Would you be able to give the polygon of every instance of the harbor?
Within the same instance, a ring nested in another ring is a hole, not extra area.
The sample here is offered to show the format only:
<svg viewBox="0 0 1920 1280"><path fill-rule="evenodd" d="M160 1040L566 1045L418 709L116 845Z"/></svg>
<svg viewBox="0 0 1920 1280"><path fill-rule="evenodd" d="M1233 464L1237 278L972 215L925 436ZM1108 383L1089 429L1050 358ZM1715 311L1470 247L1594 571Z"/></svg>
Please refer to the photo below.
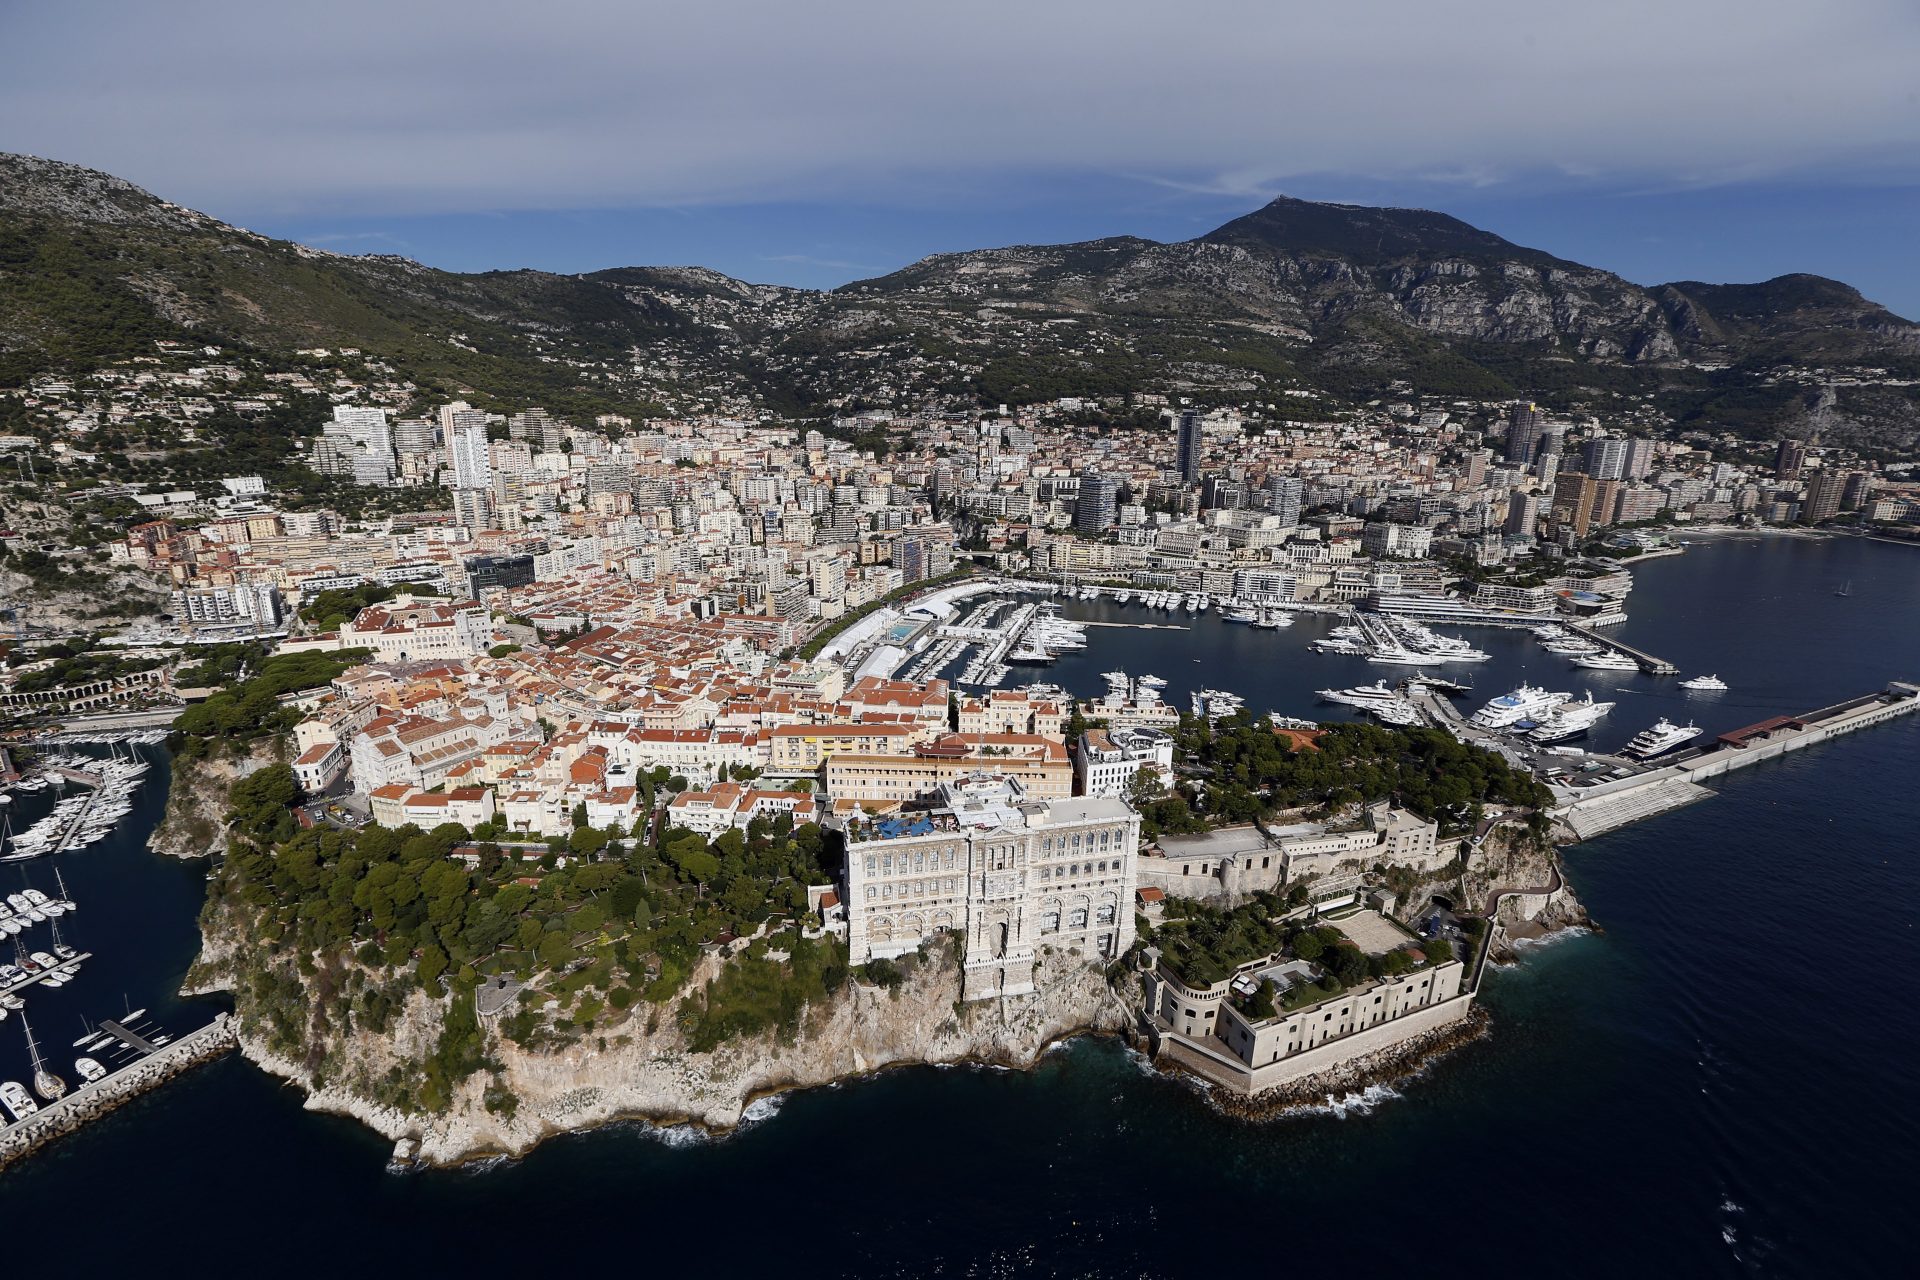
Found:
<svg viewBox="0 0 1920 1280"><path fill-rule="evenodd" d="M49 788L61 793L69 783L86 788L81 794L61 797L49 812L23 830L14 830L11 809L12 795L0 796L0 863L26 861L101 842L133 808L133 798L150 767L136 756L124 757L116 741L106 758L51 753L39 761L32 773L13 784L13 792L28 793Z"/></svg>

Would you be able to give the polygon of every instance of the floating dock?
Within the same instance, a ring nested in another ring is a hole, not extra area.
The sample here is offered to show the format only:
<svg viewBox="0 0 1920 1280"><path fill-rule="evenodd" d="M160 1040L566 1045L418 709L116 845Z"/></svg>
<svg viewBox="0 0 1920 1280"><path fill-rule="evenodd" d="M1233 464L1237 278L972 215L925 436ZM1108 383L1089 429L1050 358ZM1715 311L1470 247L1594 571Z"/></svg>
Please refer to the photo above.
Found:
<svg viewBox="0 0 1920 1280"><path fill-rule="evenodd" d="M0 1168L27 1155L53 1139L71 1132L192 1067L226 1053L237 1041L237 1023L232 1015L222 1013L213 1022L165 1046L155 1046L112 1022L100 1023L101 1029L119 1037L130 1047L144 1049L136 1060L92 1083L83 1084L61 1098L41 1105L39 1110L0 1130Z"/></svg>

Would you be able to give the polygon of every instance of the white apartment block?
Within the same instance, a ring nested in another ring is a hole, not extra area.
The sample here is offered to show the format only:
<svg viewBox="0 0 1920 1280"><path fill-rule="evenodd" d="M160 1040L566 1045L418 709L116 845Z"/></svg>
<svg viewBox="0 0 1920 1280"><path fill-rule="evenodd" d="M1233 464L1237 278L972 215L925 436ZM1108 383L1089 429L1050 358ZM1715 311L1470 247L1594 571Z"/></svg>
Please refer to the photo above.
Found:
<svg viewBox="0 0 1920 1280"><path fill-rule="evenodd" d="M1142 768L1151 770L1164 786L1171 784L1174 741L1169 734L1150 728L1094 728L1084 733L1077 745L1074 762L1076 795L1127 798Z"/></svg>

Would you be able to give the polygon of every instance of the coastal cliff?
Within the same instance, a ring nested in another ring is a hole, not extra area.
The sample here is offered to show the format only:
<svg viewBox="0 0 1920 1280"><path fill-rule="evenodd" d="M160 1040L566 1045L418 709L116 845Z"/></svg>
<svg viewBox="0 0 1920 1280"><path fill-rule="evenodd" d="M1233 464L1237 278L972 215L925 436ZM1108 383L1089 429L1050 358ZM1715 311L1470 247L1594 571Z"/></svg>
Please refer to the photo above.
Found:
<svg viewBox="0 0 1920 1280"><path fill-rule="evenodd" d="M1493 931L1491 957L1499 962L1512 958L1515 940L1535 939L1556 931L1590 926L1592 921L1565 878L1556 848L1520 826L1505 825L1495 828L1469 860L1460 880L1461 899L1455 906L1462 911L1487 912Z"/></svg>
<svg viewBox="0 0 1920 1280"><path fill-rule="evenodd" d="M437 1164L526 1152L549 1136L625 1119L726 1129L737 1125L755 1098L855 1077L895 1065L975 1063L1027 1068L1054 1042L1084 1031L1119 1032L1132 1018L1097 966L1067 954L1044 954L1036 969L1036 995L963 1006L957 948L935 945L892 988L847 981L828 1000L807 1007L791 1037L772 1033L735 1039L708 1053L690 1050L671 1004L642 1005L588 1029L558 1029L548 1010L537 1010L542 1031L516 1042L493 1017L480 1022L482 1068L458 1083L443 1111L421 1107L414 1086L422 1062L444 1045L457 997L413 984L382 988L360 968L315 968L312 959L254 942L241 924L245 906L216 895L202 918L204 953L187 978L191 992L229 991L235 1000L240 1048L251 1061L306 1090L308 1109L350 1115L389 1138L414 1142L420 1161ZM695 991L725 962L709 956L689 987Z"/></svg>
<svg viewBox="0 0 1920 1280"><path fill-rule="evenodd" d="M247 752L237 756L173 755L166 811L148 838L148 846L152 851L174 857L192 858L226 853L228 845L226 818L232 784L263 767L284 759L285 748L277 742L264 740L251 745Z"/></svg>

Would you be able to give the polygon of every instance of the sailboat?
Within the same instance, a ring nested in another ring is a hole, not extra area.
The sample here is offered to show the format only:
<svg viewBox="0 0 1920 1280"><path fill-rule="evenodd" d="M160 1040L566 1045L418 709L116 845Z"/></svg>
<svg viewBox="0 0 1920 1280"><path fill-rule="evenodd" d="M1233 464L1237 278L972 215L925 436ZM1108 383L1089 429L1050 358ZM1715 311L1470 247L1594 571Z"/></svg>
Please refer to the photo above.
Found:
<svg viewBox="0 0 1920 1280"><path fill-rule="evenodd" d="M1851 579L1848 579L1840 588L1836 589L1833 593L1836 597L1847 598L1851 596Z"/></svg>
<svg viewBox="0 0 1920 1280"><path fill-rule="evenodd" d="M27 1041L34 1071L33 1080L34 1091L47 1101L57 1100L67 1092L67 1086L64 1080L47 1069L23 1012L21 1020Z"/></svg>

